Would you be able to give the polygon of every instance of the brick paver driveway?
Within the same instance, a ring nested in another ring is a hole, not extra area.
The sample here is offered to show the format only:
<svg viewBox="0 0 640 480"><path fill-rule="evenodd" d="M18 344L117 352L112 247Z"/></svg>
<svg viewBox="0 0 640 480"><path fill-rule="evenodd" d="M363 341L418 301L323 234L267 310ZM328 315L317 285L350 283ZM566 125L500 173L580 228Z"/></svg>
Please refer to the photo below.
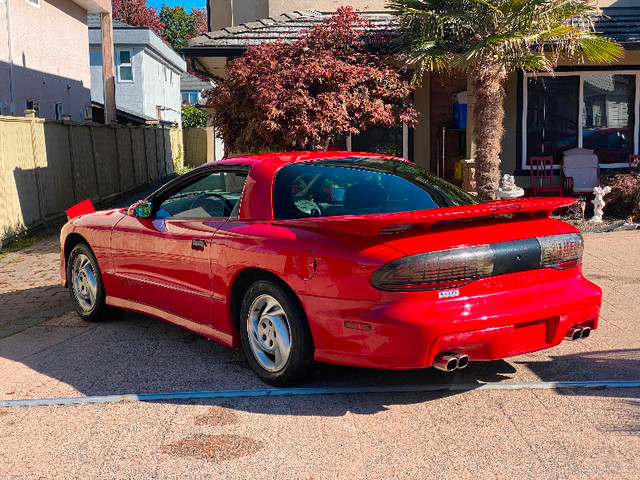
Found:
<svg viewBox="0 0 640 480"><path fill-rule="evenodd" d="M451 376L434 370L391 372L328 366L307 387L375 385L392 390L398 386L463 385L462 391L398 393L387 392L334 395L175 400L0 408L0 479L62 479L195 478L316 479L462 478L477 479L637 478L640 467L640 388L473 390L476 385L498 386L526 382L606 380L640 380L640 231L585 235L584 274L603 287L605 294L600 327L588 340L564 343L551 350L495 362L473 364ZM59 286L57 237L51 237L25 250L0 259L0 400L76 397L138 393L266 389L252 373L240 354L183 330L141 315L124 313L103 324L84 324L72 311L67 292Z"/></svg>

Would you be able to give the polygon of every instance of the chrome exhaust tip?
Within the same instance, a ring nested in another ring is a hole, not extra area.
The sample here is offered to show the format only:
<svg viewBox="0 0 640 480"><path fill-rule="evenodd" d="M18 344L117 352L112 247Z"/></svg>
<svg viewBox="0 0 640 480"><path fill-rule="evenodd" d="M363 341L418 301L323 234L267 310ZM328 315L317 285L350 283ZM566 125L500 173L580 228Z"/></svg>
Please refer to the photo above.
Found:
<svg viewBox="0 0 640 480"><path fill-rule="evenodd" d="M445 353L439 353L434 359L432 366L437 369L442 371L449 372L456 370L458 367L458 360L453 354Z"/></svg>
<svg viewBox="0 0 640 480"><path fill-rule="evenodd" d="M455 354L453 355L457 360L457 368L460 369L467 367L469 363L469 359L468 355L464 354Z"/></svg>
<svg viewBox="0 0 640 480"><path fill-rule="evenodd" d="M583 327L581 334L581 338L586 338L590 336L591 328L589 327L585 327L584 329Z"/></svg>
<svg viewBox="0 0 640 480"><path fill-rule="evenodd" d="M565 339L574 340L576 340L582 337L582 331L583 329L575 327L571 327L565 336Z"/></svg>

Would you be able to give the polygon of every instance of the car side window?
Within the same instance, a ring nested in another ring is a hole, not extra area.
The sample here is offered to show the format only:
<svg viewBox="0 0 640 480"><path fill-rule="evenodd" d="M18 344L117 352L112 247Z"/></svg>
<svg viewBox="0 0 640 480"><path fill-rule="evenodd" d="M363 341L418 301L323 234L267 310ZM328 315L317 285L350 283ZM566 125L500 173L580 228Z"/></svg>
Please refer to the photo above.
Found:
<svg viewBox="0 0 640 480"><path fill-rule="evenodd" d="M248 172L228 171L216 171L198 179L170 195L161 202L156 213L156 217L163 218L171 217L175 218L192 219L227 218L237 209Z"/></svg>

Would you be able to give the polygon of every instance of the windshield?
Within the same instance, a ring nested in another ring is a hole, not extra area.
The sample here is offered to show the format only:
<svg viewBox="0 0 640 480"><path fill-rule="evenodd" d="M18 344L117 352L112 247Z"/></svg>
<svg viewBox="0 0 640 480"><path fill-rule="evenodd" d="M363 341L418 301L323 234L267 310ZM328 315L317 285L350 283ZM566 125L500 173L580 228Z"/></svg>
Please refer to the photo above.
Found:
<svg viewBox="0 0 640 480"><path fill-rule="evenodd" d="M288 219L318 216L335 216L402 212L473 204L478 203L477 199L413 164L393 159L376 157L357 157L344 159L334 159L285 165L276 175L274 191L274 218L279 219Z"/></svg>

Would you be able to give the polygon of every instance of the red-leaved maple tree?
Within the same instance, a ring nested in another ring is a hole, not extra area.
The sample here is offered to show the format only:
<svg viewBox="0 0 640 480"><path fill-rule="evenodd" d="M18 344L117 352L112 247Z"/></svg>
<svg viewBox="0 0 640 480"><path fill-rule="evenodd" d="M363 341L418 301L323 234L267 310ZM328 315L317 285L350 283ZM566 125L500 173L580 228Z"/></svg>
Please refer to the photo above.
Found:
<svg viewBox="0 0 640 480"><path fill-rule="evenodd" d="M202 35L208 31L208 18L206 9L204 7L198 8L193 7L191 11L191 15L193 19L194 23L194 31L195 35Z"/></svg>
<svg viewBox="0 0 640 480"><path fill-rule="evenodd" d="M411 97L412 87L402 79L394 67L382 63L379 57L366 51L366 35L373 27L350 8L340 8L334 16L306 31L296 40L288 44L281 41L252 46L227 69L228 78L207 94L207 100L213 111L214 122L228 152L243 153L283 150L326 149L331 140L343 138L349 134L357 134L371 126L397 126L403 123L413 126L416 122L417 113L412 104Z"/></svg>
<svg viewBox="0 0 640 480"><path fill-rule="evenodd" d="M164 23L158 18L157 9L146 5L146 0L112 0L112 15L113 19L118 20L135 27L145 27L149 28L163 38L163 33Z"/></svg>

